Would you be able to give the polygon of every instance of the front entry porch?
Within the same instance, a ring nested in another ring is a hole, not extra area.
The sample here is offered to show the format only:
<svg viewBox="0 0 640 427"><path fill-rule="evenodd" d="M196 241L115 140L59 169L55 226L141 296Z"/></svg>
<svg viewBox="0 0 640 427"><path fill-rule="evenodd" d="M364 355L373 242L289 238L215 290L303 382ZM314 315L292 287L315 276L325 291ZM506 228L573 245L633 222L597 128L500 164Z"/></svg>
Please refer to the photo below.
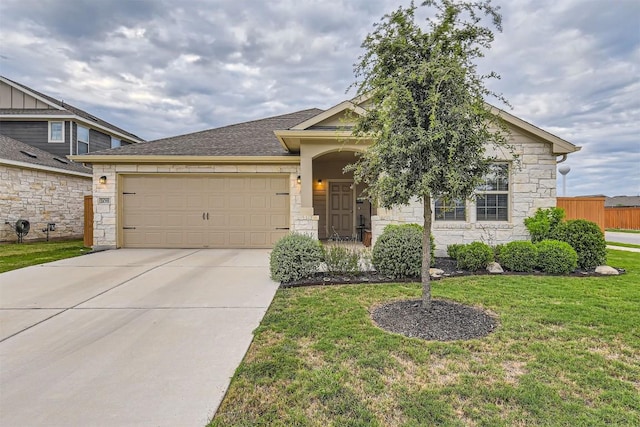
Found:
<svg viewBox="0 0 640 427"><path fill-rule="evenodd" d="M321 155L313 160L313 172L312 177L314 214L318 216L318 239L322 239L362 241L365 230L371 230L371 218L373 214L373 207L370 202L361 196L365 187L361 184L355 186L352 172L344 173L344 168L357 160L354 151L339 151Z"/></svg>

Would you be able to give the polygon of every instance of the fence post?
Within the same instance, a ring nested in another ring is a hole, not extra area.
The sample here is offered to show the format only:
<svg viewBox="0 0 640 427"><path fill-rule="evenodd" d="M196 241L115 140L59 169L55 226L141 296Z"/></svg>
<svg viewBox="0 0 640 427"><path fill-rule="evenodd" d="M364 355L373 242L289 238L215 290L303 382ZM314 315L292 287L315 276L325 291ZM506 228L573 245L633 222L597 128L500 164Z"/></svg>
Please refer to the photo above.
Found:
<svg viewBox="0 0 640 427"><path fill-rule="evenodd" d="M93 196L89 195L84 197L84 247L93 247Z"/></svg>

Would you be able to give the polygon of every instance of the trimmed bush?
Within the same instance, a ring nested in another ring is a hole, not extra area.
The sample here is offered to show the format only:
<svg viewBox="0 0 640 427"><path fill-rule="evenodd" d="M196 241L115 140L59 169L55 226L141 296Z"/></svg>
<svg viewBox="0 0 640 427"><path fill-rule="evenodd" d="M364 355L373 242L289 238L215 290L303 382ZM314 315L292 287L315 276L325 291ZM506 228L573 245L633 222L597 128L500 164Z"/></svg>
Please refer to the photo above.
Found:
<svg viewBox="0 0 640 427"><path fill-rule="evenodd" d="M447 246L447 253L450 258L455 259L457 260L461 249L466 245L463 244L452 244Z"/></svg>
<svg viewBox="0 0 640 427"><path fill-rule="evenodd" d="M500 256L502 249L504 246L504 244L497 244L497 245L493 247L494 255L494 260L499 263L501 262L500 260Z"/></svg>
<svg viewBox="0 0 640 427"><path fill-rule="evenodd" d="M461 248L458 252L458 256L457 260L458 268L473 271L479 270L487 267L488 264L494 261L494 253L492 248L487 244L480 242L473 242Z"/></svg>
<svg viewBox="0 0 640 427"><path fill-rule="evenodd" d="M569 244L565 242L554 240L545 240L536 244L538 252L538 266L543 272L551 274L566 274L575 270L577 266L578 255L574 249Z"/></svg>
<svg viewBox="0 0 640 427"><path fill-rule="evenodd" d="M360 255L358 249L337 245L333 245L323 248L325 266L328 273L343 273L349 275L355 275L361 272L360 265Z"/></svg>
<svg viewBox="0 0 640 427"><path fill-rule="evenodd" d="M585 270L591 270L598 266L606 263L606 243L604 235L596 223L590 221L579 219L566 221L558 226L555 231L555 239L566 242L574 248L578 255L578 267Z"/></svg>
<svg viewBox="0 0 640 427"><path fill-rule="evenodd" d="M534 270L537 265L537 248L531 241L513 241L501 246L499 256L501 266L509 270L517 272L530 272Z"/></svg>
<svg viewBox="0 0 640 427"><path fill-rule="evenodd" d="M291 233L280 239L275 245L270 256L270 271L272 280L283 283L287 283L311 276L319 271L320 264L323 258L323 251L320 242L314 238L307 235L296 233Z"/></svg>
<svg viewBox="0 0 640 427"><path fill-rule="evenodd" d="M392 278L408 278L421 277L423 227L417 224L404 224L400 225L390 225L386 226L382 234L377 240L373 249L372 261L373 265L379 273ZM432 266L435 260L434 256L435 246L433 239L431 235L431 254Z"/></svg>
<svg viewBox="0 0 640 427"><path fill-rule="evenodd" d="M538 208L534 216L525 219L524 223L531 236L531 240L534 244L540 241L554 238L554 234L557 227L562 221L564 219L565 213L563 209L554 207L554 208L543 209Z"/></svg>

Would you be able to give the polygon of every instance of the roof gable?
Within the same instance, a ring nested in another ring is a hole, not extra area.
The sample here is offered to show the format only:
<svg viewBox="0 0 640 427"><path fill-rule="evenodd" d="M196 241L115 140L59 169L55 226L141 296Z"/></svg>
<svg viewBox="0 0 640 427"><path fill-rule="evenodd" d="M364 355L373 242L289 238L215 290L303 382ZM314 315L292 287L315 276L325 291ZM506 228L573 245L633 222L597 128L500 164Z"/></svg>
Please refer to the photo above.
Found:
<svg viewBox="0 0 640 427"><path fill-rule="evenodd" d="M46 118L50 118L50 116L65 116L65 118L74 118L96 128L137 143L145 141L142 138L101 119L83 110L30 88L24 85L0 75L0 95L5 93L4 85L14 90L22 93L26 96L46 105L48 108L42 108L32 107L30 102L25 106L24 102L21 107L13 107L11 102L4 101L0 101L0 116L5 117L25 117L34 118L42 115Z"/></svg>
<svg viewBox="0 0 640 427"><path fill-rule="evenodd" d="M360 106L359 99L353 99L344 101L293 127L289 130L333 129L343 129L352 127L353 123L351 118L354 113L358 115L363 115L367 112Z"/></svg>

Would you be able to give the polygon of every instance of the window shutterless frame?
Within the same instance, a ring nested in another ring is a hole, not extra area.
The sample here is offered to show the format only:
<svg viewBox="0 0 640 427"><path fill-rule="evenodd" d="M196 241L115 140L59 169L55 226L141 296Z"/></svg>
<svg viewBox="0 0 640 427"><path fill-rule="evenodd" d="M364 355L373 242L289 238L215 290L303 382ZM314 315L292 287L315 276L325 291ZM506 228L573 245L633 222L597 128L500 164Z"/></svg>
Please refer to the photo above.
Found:
<svg viewBox="0 0 640 427"><path fill-rule="evenodd" d="M48 121L48 143L65 143L65 126L64 121Z"/></svg>
<svg viewBox="0 0 640 427"><path fill-rule="evenodd" d="M88 128L78 125L76 130L77 148L77 154L85 154L89 152L89 137L90 131Z"/></svg>
<svg viewBox="0 0 640 427"><path fill-rule="evenodd" d="M493 164L490 171L485 178L483 183L476 189L476 222L489 221L495 221L508 222L510 218L510 163L502 162Z"/></svg>

